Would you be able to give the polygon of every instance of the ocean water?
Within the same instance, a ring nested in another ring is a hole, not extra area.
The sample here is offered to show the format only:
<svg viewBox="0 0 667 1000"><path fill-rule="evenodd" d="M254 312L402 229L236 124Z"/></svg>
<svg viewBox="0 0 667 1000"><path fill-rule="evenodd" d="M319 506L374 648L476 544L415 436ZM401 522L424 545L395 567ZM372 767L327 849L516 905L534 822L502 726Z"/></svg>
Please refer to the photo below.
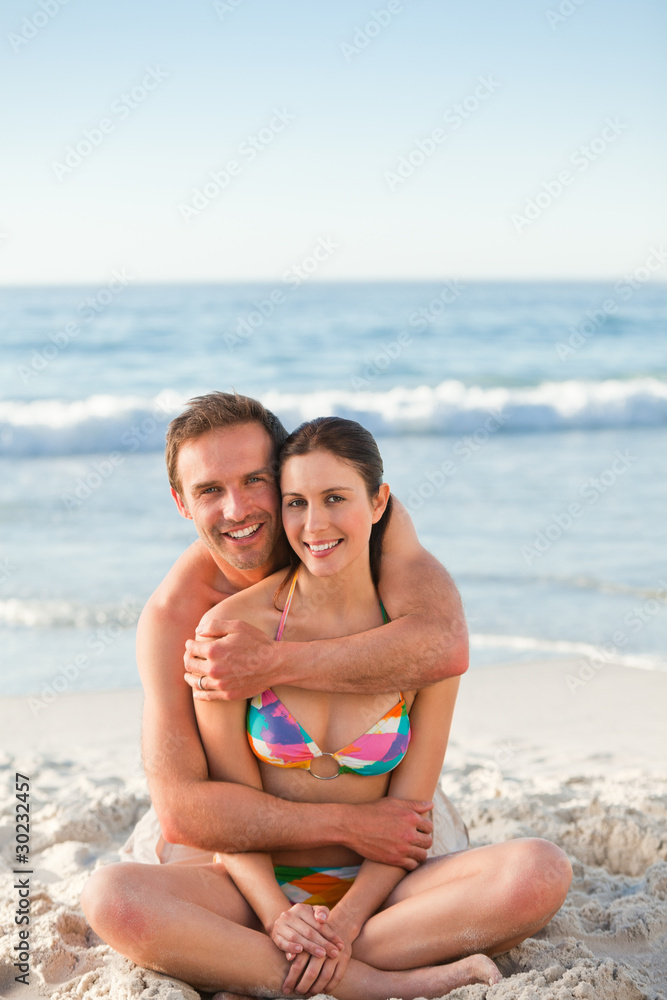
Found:
<svg viewBox="0 0 667 1000"><path fill-rule="evenodd" d="M667 286L633 276L610 284L403 283L141 286L111 278L99 287L3 289L0 295L0 527L0 638L3 654L0 694L31 694L43 704L63 691L125 687L139 684L133 651L136 618L147 597L194 535L192 525L180 518L169 494L162 453L166 425L189 397L214 389L237 390L261 398L291 429L304 419L330 413L357 418L377 435L391 488L410 510L422 541L449 568L461 590L470 627L472 669L525 658L575 655L589 680L612 659L630 668L667 669Z"/></svg>

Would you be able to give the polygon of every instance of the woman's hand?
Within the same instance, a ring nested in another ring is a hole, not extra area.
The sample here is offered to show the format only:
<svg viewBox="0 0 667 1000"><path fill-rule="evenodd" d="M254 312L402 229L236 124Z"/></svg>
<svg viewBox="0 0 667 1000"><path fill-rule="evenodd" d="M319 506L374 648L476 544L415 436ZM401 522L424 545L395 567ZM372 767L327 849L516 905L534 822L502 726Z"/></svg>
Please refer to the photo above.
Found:
<svg viewBox="0 0 667 1000"><path fill-rule="evenodd" d="M287 994L295 990L297 994L304 996L314 996L319 993L331 993L337 987L346 971L351 955L353 943L359 932L346 925L336 926L335 915L331 915L328 920L329 930L338 931L341 936L342 945L338 950L337 956L317 956L303 952L292 961L291 967L282 987L283 992Z"/></svg>
<svg viewBox="0 0 667 1000"><path fill-rule="evenodd" d="M312 956L317 959L336 958L344 946L344 942L328 924L329 909L324 906L314 906L302 903L297 903L281 913L274 922L270 932L271 940L285 953L290 961L303 952L306 958Z"/></svg>
<svg viewBox="0 0 667 1000"><path fill-rule="evenodd" d="M296 957L293 961L289 972L282 986L282 991L286 994L290 994L294 989L298 995L311 997L321 993L331 994L339 983L345 973L351 954L351 945L346 945L340 952L337 958L318 958L304 952Z"/></svg>

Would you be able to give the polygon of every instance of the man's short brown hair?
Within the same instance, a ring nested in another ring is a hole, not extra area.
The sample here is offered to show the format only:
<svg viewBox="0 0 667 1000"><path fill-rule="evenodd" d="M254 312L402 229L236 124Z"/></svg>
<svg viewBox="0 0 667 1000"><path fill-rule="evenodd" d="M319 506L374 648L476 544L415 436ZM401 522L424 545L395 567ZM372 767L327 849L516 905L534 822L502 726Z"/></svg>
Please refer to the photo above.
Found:
<svg viewBox="0 0 667 1000"><path fill-rule="evenodd" d="M189 400L187 409L170 422L167 433L165 456L170 486L181 494L181 485L177 470L178 454L181 446L185 441L196 438L210 430L220 427L227 427L256 422L265 428L273 443L273 460L277 459L278 453L288 435L280 420L257 400L237 393L212 392Z"/></svg>

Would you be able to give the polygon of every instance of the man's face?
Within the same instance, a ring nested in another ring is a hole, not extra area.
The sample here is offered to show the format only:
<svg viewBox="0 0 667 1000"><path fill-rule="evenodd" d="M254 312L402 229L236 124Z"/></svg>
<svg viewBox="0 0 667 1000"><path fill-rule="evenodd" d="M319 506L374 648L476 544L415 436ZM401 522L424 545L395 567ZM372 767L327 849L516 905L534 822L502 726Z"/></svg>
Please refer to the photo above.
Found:
<svg viewBox="0 0 667 1000"><path fill-rule="evenodd" d="M177 466L181 487L181 496L172 489L172 493L182 515L192 520L202 541L229 564L239 570L258 569L269 561L282 531L280 517L280 498L272 467L272 443L268 432L257 422L222 428L216 428L183 443L178 454Z"/></svg>

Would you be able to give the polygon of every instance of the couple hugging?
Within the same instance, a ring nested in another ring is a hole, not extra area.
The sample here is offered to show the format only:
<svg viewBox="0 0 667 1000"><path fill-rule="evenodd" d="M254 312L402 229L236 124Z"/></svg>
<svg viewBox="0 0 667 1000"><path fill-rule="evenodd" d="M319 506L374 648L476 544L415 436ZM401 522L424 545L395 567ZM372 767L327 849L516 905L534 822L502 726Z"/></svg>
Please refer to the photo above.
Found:
<svg viewBox="0 0 667 1000"><path fill-rule="evenodd" d="M337 998L438 997L461 985L501 979L492 959L542 928L563 903L572 872L564 852L546 840L527 838L427 858L433 831L430 812L446 748L460 676L467 668L466 630L457 590L443 567L419 545L409 516L384 483L381 457L371 434L354 421L329 416L305 423L289 436L278 419L255 400L236 394L213 393L194 399L168 429L166 457L172 493L182 516L193 520L200 538L178 561L147 604L138 628L138 659L144 691L143 756L156 818L150 863L125 862L98 868L85 887L81 901L91 926L109 945L138 964L180 978L198 989L259 996L332 994Z"/></svg>

